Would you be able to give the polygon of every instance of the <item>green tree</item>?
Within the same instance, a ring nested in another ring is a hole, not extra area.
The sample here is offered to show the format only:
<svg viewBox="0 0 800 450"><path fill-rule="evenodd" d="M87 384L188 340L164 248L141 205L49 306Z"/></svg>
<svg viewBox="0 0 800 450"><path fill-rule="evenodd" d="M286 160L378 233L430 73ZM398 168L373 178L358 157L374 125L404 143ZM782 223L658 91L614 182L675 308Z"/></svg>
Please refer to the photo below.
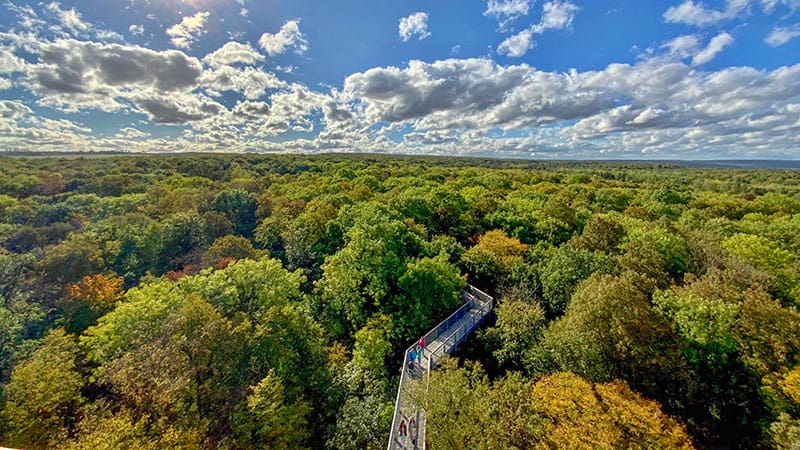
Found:
<svg viewBox="0 0 800 450"><path fill-rule="evenodd" d="M528 247L518 239L508 236L501 230L492 230L481 236L477 244L466 251L462 256L462 261L464 265L475 278L475 282L482 284L496 284L507 274L511 271L514 266L523 262L523 258Z"/></svg>
<svg viewBox="0 0 800 450"><path fill-rule="evenodd" d="M724 240L721 245L730 255L738 260L749 264L769 274L771 278L769 285L770 289L777 297L797 306L800 306L800 273L797 268L797 258L789 251L781 248L769 240L759 236L747 234L737 234Z"/></svg>
<svg viewBox="0 0 800 450"><path fill-rule="evenodd" d="M85 276L102 271L104 264L101 251L98 245L86 235L78 234L73 234L66 240L55 246L48 248L45 252L44 259L41 264L47 280L62 285L71 282L76 282Z"/></svg>
<svg viewBox="0 0 800 450"><path fill-rule="evenodd" d="M445 317L461 304L460 294L466 284L457 267L450 263L448 255L442 252L432 258L426 257L411 260L407 263L405 271L398 281L398 286L401 292L391 307L393 322L393 331L397 340L401 342L407 342L424 333L439 321Z"/></svg>
<svg viewBox="0 0 800 450"><path fill-rule="evenodd" d="M347 450L355 448L369 450L379 450L385 448L388 430L392 417L394 407L393 403L385 401L381 395L369 395L348 398L343 405L338 414L334 433L326 443L326 447L338 450Z"/></svg>
<svg viewBox="0 0 800 450"><path fill-rule="evenodd" d="M202 267L225 265L235 260L248 258L252 259L256 257L256 252L251 243L248 239L240 236L227 235L216 239L212 244L204 253L201 262Z"/></svg>
<svg viewBox="0 0 800 450"><path fill-rule="evenodd" d="M594 214L589 220L584 227L582 233L571 241L571 244L577 247L591 251L599 251L608 254L614 254L618 245L624 237L625 233L624 228L611 217L598 214Z"/></svg>
<svg viewBox="0 0 800 450"><path fill-rule="evenodd" d="M391 328L390 317L379 315L370 319L366 325L355 333L355 341L352 360L345 369L348 376L348 389L354 392L360 392L371 393L379 395L385 392L389 375L387 369L387 359L392 349L388 339Z"/></svg>
<svg viewBox="0 0 800 450"><path fill-rule="evenodd" d="M209 205L211 210L217 211L226 215L233 227L233 234L251 237L256 224L256 214L257 204L256 197L249 192L238 189L232 189L220 192Z"/></svg>
<svg viewBox="0 0 800 450"><path fill-rule="evenodd" d="M273 448L290 449L304 448L303 443L308 437L307 424L307 416L311 407L305 401L287 402L283 386L280 379L270 372L256 385L251 388L251 392L248 396L246 402L237 414L236 418L235 431L237 435L237 446L249 448L258 448L269 449Z"/></svg>
<svg viewBox="0 0 800 450"><path fill-rule="evenodd" d="M394 309L393 299L399 294L398 280L405 271L408 258L418 255L423 247L421 236L398 219L396 214L377 204L369 203L355 209L346 208L342 220L345 225L351 223L345 235L346 245L333 255L327 257L322 267L323 277L315 283L316 291L321 299L324 310L336 334L347 335L364 326L369 316L379 311L391 313Z"/></svg>
<svg viewBox="0 0 800 450"><path fill-rule="evenodd" d="M78 410L85 400L81 394L81 389L84 383L76 363L78 352L73 338L60 329L52 331L41 340L40 347L26 360L14 367L4 393L4 405L0 414L8 430L5 437L7 445L39 449L50 448L67 437L76 419Z"/></svg>
<svg viewBox="0 0 800 450"><path fill-rule="evenodd" d="M555 364L558 369L574 372L593 381L626 380L638 391L663 401L679 404L685 396L684 390L688 382L688 367L682 356L682 345L673 332L669 323L652 310L648 298L627 279L596 274L580 284L563 316L552 323L544 333L541 345L545 353ZM534 368L542 362L533 360Z"/></svg>
<svg viewBox="0 0 800 450"><path fill-rule="evenodd" d="M490 386L485 373L479 364L456 367L455 360L443 360L430 380L429 389L425 390L421 382L415 401L426 406L426 431L427 441L430 447L440 449L487 448L491 433L488 429L489 413L487 401L490 391Z"/></svg>
<svg viewBox="0 0 800 450"><path fill-rule="evenodd" d="M143 252L145 257L150 263L150 270L157 275L161 275L170 270L182 270L185 266L198 265L201 253L208 244L204 222L196 212L170 214L163 222L151 225L143 238Z"/></svg>
<svg viewBox="0 0 800 450"><path fill-rule="evenodd" d="M551 318L560 316L566 308L579 282L587 278L593 273L597 272L604 273L612 273L614 268L610 260L601 254L591 252L584 250L561 247L556 250L543 264L539 272L539 278L541 282L542 298Z"/></svg>
<svg viewBox="0 0 800 450"><path fill-rule="evenodd" d="M501 365L514 370L520 370L524 368L524 361L528 358L528 354L538 342L547 324L544 310L538 303L512 297L502 297L495 309L497 320L495 327L487 329L484 334L485 338L497 348L493 353Z"/></svg>

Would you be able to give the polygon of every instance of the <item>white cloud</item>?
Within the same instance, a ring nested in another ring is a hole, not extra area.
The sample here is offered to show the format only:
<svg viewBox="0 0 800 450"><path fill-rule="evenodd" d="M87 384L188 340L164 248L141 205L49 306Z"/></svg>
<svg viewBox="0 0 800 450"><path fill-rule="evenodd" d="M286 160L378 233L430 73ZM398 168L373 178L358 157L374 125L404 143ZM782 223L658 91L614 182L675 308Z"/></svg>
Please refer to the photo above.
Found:
<svg viewBox="0 0 800 450"><path fill-rule="evenodd" d="M543 34L546 30L557 29L562 29L571 27L573 21L580 8L568 1L560 2L558 0L546 2L543 6L542 15L539 23L535 24L524 30L505 39L498 47L497 52L512 57L520 57L527 53L527 51L535 47L536 43L533 39L533 34Z"/></svg>
<svg viewBox="0 0 800 450"><path fill-rule="evenodd" d="M100 29L102 30L97 30L96 35L97 39L102 41L106 41L111 40L120 41L124 40L123 36L116 32L109 30L104 30Z"/></svg>
<svg viewBox="0 0 800 450"><path fill-rule="evenodd" d="M696 66L704 64L714 59L718 53L722 51L726 47L730 45L734 42L734 38L729 34L724 31L711 39L707 47L695 55L691 63Z"/></svg>
<svg viewBox="0 0 800 450"><path fill-rule="evenodd" d="M269 116L270 112L270 105L262 101L258 102L248 101L244 101L236 104L232 111L233 115L244 120L261 120L265 117Z"/></svg>
<svg viewBox="0 0 800 450"><path fill-rule="evenodd" d="M132 99L141 112L145 113L151 122L162 124L183 124L201 120L218 114L225 110L224 106L213 100L201 94L197 94L174 92L167 95L158 91L148 91L134 95Z"/></svg>
<svg viewBox="0 0 800 450"><path fill-rule="evenodd" d="M531 29L526 29L519 33L506 38L498 47L497 52L511 57L521 57L536 45L533 39L533 33Z"/></svg>
<svg viewBox="0 0 800 450"><path fill-rule="evenodd" d="M240 63L252 65L265 59L263 55L256 50L248 43L242 43L231 41L225 44L214 52L210 53L203 58L203 61L215 67Z"/></svg>
<svg viewBox="0 0 800 450"><path fill-rule="evenodd" d="M114 137L124 139L139 139L144 138L150 136L150 133L144 132L136 128L130 127L126 127L121 129L116 133Z"/></svg>
<svg viewBox="0 0 800 450"><path fill-rule="evenodd" d="M517 17L523 15L527 15L531 4L530 0L487 0L487 8L484 12L484 16L492 16L500 18L506 18Z"/></svg>
<svg viewBox="0 0 800 450"><path fill-rule="evenodd" d="M536 24L531 28L534 33L540 34L546 30L551 29L563 29L571 26L575 16L580 9L578 6L568 1L561 2L557 0L544 3L542 16L540 23Z"/></svg>
<svg viewBox="0 0 800 450"><path fill-rule="evenodd" d="M779 4L781 4L789 8L793 11L800 8L800 0L761 0L760 2L765 13L772 13L775 7Z"/></svg>
<svg viewBox="0 0 800 450"><path fill-rule="evenodd" d="M136 36L140 36L144 34L144 26L140 24L131 24L128 29L131 34Z"/></svg>
<svg viewBox="0 0 800 450"><path fill-rule="evenodd" d="M70 30L73 34L81 32L85 32L92 28L91 25L83 21L80 13L73 8L66 10L62 9L59 2L51 2L46 7L47 11L55 15L59 21L61 26Z"/></svg>
<svg viewBox="0 0 800 450"><path fill-rule="evenodd" d="M67 39L45 44L40 48L38 64L28 64L21 83L39 97L39 103L71 111L83 108L92 108L104 111L113 111L126 107L119 100L142 90L154 90L164 92L186 91L195 88L202 72L200 61L179 51L171 50L159 52L133 45L105 44Z"/></svg>
<svg viewBox="0 0 800 450"><path fill-rule="evenodd" d="M223 118L220 122L212 125L209 129L214 129L218 131L232 124L243 125L241 133L246 136L258 138L271 137L290 130L301 131L312 131L315 123L311 120L311 115L322 110L327 115L331 112L329 104L334 101L327 95L312 91L306 87L298 84L292 84L270 96L269 103L262 101L246 101L237 103L228 116Z"/></svg>
<svg viewBox="0 0 800 450"><path fill-rule="evenodd" d="M499 23L500 29L503 30L512 22L520 17L528 14L531 6L531 0L487 0L487 8L483 14L485 16L493 16Z"/></svg>
<svg viewBox="0 0 800 450"><path fill-rule="evenodd" d="M411 39L414 35L417 35L419 40L423 40L431 35L427 28L428 24L428 14L424 12L417 12L405 17L401 18L399 22L398 31L402 41L406 42Z"/></svg>
<svg viewBox="0 0 800 450"><path fill-rule="evenodd" d="M7 119L14 119L28 115L29 115L33 112L29 107L22 103L17 101L5 100L0 100L0 118Z"/></svg>
<svg viewBox="0 0 800 450"><path fill-rule="evenodd" d="M24 60L16 55L9 49L0 47L0 73L7 73L22 72L25 68L26 64Z"/></svg>
<svg viewBox="0 0 800 450"><path fill-rule="evenodd" d="M291 20L284 23L276 34L268 33L263 33L259 40L259 45L271 56L282 54L290 50L297 54L303 54L308 51L309 45L305 35L300 30L298 20Z"/></svg>
<svg viewBox="0 0 800 450"><path fill-rule="evenodd" d="M733 19L745 11L749 5L750 0L727 0L724 10L718 10L710 9L700 2L696 3L692 0L686 0L678 6L671 6L664 12L663 17L667 23L680 23L702 27L716 24Z"/></svg>
<svg viewBox="0 0 800 450"><path fill-rule="evenodd" d="M375 68L346 78L343 98L353 105L363 128L390 124L385 128L396 130L406 128L414 130L407 143L428 142L427 153L478 145L490 153L517 154L533 147L560 155L596 155L600 152L624 153L653 152L672 155L684 155L712 150L718 154L741 155L763 152L773 155L799 148L800 123L796 115L800 110L800 64L767 72L745 67L725 69L717 72L701 72L682 62L673 62L657 57L634 64L612 64L600 71L560 73L538 71L524 64L504 67L485 59L436 61L432 63L413 61L405 68ZM530 138L479 139L465 136L469 133L495 130L529 130Z"/></svg>
<svg viewBox="0 0 800 450"><path fill-rule="evenodd" d="M223 92L239 92L248 99L255 99L264 95L267 90L283 88L288 85L279 79L273 74L251 67L247 67L240 69L225 65L214 70L205 72L199 80L200 85L206 88L212 96L219 96Z"/></svg>
<svg viewBox="0 0 800 450"><path fill-rule="evenodd" d="M14 12L17 17L16 23L25 30L34 30L45 24L45 21L40 18L33 8L29 5L17 5L10 1L7 1L3 6L9 11Z"/></svg>
<svg viewBox="0 0 800 450"><path fill-rule="evenodd" d="M764 40L769 45L773 47L777 47L785 44L796 37L800 37L800 23L786 27L775 27Z"/></svg>
<svg viewBox="0 0 800 450"><path fill-rule="evenodd" d="M205 33L204 27L211 13L199 11L195 15L183 17L180 23L173 25L166 30L166 34L170 36L172 44L178 48L188 49L197 39L200 35Z"/></svg>
<svg viewBox="0 0 800 450"><path fill-rule="evenodd" d="M677 56L682 59L696 54L700 44L700 41L697 35L684 35L671 39L660 47L667 49L669 54L672 55Z"/></svg>

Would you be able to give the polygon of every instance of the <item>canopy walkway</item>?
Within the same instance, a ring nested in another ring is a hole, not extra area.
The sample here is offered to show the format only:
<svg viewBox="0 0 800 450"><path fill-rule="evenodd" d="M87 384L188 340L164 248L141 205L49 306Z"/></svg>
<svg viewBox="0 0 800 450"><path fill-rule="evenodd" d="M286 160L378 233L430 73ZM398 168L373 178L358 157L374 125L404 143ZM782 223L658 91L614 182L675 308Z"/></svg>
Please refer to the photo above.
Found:
<svg viewBox="0 0 800 450"><path fill-rule="evenodd" d="M425 343L421 362L409 367L409 353L416 348L416 342L405 351L387 450L410 450L425 449L425 433L426 415L421 405L415 404L411 391L422 383L428 383L431 370L435 368L438 361L445 353L450 353L474 331L490 313L493 307L493 298L473 286L469 285L462 293L463 305L447 318L422 337Z"/></svg>

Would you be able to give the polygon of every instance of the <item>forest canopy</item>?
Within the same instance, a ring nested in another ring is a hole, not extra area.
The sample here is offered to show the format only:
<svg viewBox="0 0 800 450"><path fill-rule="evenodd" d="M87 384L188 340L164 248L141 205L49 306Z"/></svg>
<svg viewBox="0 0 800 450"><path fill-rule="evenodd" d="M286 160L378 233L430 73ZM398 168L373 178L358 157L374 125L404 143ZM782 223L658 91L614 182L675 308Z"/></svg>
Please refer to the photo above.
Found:
<svg viewBox="0 0 800 450"><path fill-rule="evenodd" d="M582 163L383 156L145 155L137 156L2 157L0 166L0 445L33 449L172 448L385 448L404 349L461 304L460 291L470 282L497 298L496 310L471 341L433 373L425 401L429 413L427 438L432 448L701 448L716 445L738 448L796 448L800 440L800 174L792 171L699 168L665 164Z"/></svg>

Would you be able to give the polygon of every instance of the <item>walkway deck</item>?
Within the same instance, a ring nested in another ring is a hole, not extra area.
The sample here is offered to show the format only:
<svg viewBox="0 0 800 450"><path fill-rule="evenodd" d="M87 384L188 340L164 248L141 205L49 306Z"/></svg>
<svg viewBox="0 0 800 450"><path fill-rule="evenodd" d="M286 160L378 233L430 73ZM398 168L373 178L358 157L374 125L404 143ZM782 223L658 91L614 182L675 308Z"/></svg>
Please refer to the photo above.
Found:
<svg viewBox="0 0 800 450"><path fill-rule="evenodd" d="M426 344L421 363L411 368L407 365L409 352L416 346L416 342L405 351L388 446L388 450L410 450L425 449L425 430L426 418L424 409L413 401L412 392L422 383L428 383L431 370L435 368L438 360L446 354L450 353L474 331L490 313L493 307L493 297L470 285L461 293L465 304L435 327L423 337Z"/></svg>

